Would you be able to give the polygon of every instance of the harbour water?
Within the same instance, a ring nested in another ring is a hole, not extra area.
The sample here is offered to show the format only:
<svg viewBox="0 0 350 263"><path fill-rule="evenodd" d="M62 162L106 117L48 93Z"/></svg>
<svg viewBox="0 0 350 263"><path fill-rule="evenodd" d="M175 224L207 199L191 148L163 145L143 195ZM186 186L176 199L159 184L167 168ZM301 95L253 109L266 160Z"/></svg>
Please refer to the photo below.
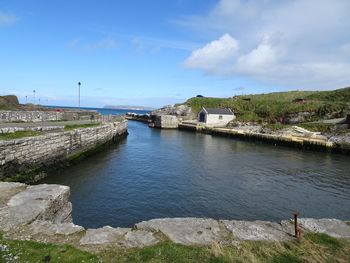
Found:
<svg viewBox="0 0 350 263"><path fill-rule="evenodd" d="M85 227L100 227L105 225L125 227L144 220L168 217L208 217L218 219L265 220L276 221L291 217L292 211L298 210L302 217L350 219L350 160L348 156L300 150L251 142L242 141L183 131L150 129L143 123L129 121L129 136L121 142L66 169L57 172L39 183L56 183L70 186L74 222Z"/></svg>

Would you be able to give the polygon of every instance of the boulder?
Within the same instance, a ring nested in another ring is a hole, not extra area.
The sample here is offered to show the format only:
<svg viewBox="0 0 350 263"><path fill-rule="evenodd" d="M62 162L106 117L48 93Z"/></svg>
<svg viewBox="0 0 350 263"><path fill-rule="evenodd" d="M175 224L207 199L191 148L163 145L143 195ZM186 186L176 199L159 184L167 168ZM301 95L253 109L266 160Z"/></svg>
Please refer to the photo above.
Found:
<svg viewBox="0 0 350 263"><path fill-rule="evenodd" d="M54 223L47 221L34 221L30 226L30 232L34 235L41 234L50 236L55 235L71 235L83 232L85 230L82 226L76 225L72 223Z"/></svg>
<svg viewBox="0 0 350 263"><path fill-rule="evenodd" d="M171 115L179 117L183 120L197 119L197 115L192 111L191 107L190 107L186 105L181 105L171 106L169 105L151 112L151 115Z"/></svg>
<svg viewBox="0 0 350 263"><path fill-rule="evenodd" d="M86 232L85 236L82 237L80 241L80 245L103 245L114 244L123 239L124 235L131 229L127 228L113 228L109 226L106 226L101 228L95 229L88 229Z"/></svg>
<svg viewBox="0 0 350 263"><path fill-rule="evenodd" d="M338 238L350 238L350 226L343 221L336 219L322 219L304 218L300 218L298 221L299 227L303 229L306 232L320 233L324 233L333 237ZM294 225L292 221L284 220L281 223L285 231L287 231L292 234L294 234Z"/></svg>
<svg viewBox="0 0 350 263"><path fill-rule="evenodd" d="M279 224L267 221L247 221L225 220L220 221L223 223L227 230L231 232L234 238L241 240L249 240L258 241L262 240L275 241L284 241L290 239L291 235L284 231L281 225Z"/></svg>
<svg viewBox="0 0 350 263"><path fill-rule="evenodd" d="M213 219L197 218L166 218L162 219L155 219L148 221L144 221L140 223L136 224L136 228L141 230L152 231L160 231L172 241L176 243L187 245L205 245L210 244L214 242L218 242L222 240L221 230L218 221Z"/></svg>
<svg viewBox="0 0 350 263"><path fill-rule="evenodd" d="M22 225L27 225L37 220L49 221L55 223L68 223L72 221L71 215L72 207L71 203L68 201L69 197L69 188L68 186L40 184L42 185L29 186L22 191L12 196L4 206L0 208L0 226L2 230L7 231ZM16 185L17 187L23 187L20 185ZM4 183L0 183L3 187Z"/></svg>
<svg viewBox="0 0 350 263"><path fill-rule="evenodd" d="M140 230L136 230L136 231L128 231L124 238L126 240L122 243L125 247L134 248L140 248L157 244L159 241L153 234L152 232Z"/></svg>

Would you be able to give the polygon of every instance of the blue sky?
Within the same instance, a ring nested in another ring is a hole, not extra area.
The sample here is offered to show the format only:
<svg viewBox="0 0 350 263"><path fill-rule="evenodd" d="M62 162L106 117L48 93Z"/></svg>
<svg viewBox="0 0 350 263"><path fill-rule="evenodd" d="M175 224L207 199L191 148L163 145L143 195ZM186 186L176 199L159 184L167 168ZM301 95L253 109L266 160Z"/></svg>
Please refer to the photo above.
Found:
<svg viewBox="0 0 350 263"><path fill-rule="evenodd" d="M340 0L329 1L323 0L260 1L238 0L167 0L89 1L0 0L0 95L17 94L23 103L26 95L31 103L34 88L42 104L77 106L77 81L81 82L82 106L95 106L129 104L157 107L182 101L198 94L208 96L225 97L245 93L257 93L295 89L334 89L350 85L350 41L348 12L350 8L350 1Z"/></svg>

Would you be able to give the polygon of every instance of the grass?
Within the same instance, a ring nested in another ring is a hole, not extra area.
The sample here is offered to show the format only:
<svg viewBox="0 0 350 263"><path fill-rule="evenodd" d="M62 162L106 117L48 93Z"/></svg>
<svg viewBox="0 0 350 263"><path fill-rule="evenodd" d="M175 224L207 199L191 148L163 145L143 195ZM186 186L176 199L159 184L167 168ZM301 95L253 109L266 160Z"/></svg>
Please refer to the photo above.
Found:
<svg viewBox="0 0 350 263"><path fill-rule="evenodd" d="M73 130L79 128L86 128L95 127L101 125L101 123L90 123L88 124L82 124L70 125L66 125L64 126L64 130L67 131Z"/></svg>
<svg viewBox="0 0 350 263"><path fill-rule="evenodd" d="M314 92L310 91L300 91L280 92L265 94L236 96L229 98L197 98L197 97L189 99L185 104L191 107L195 113L198 113L202 107L213 107L230 108L237 113L237 120L248 122L265 122L274 123L278 118L290 115L291 114L301 112L310 112L315 113L308 117L307 121L313 121L321 119L327 114L336 112L340 113L338 117L343 117L350 109L350 87L333 91ZM294 100L300 98L305 99L305 103L295 103Z"/></svg>
<svg viewBox="0 0 350 263"><path fill-rule="evenodd" d="M44 244L36 242L30 241L22 241L6 240L0 236L0 262L26 262L30 263L35 262L50 262L54 263L73 262L99 262L97 256L90 253L79 250L71 246L66 245L62 245Z"/></svg>
<svg viewBox="0 0 350 263"><path fill-rule="evenodd" d="M190 263L194 262L209 263L229 263L233 262L252 263L260 262L277 263L320 262L349 262L350 254L350 241L343 239L337 239L324 234L307 234L299 241L295 240L281 243L277 242L248 241L239 243L235 246L224 246L216 244L209 246L186 246L173 243L169 241L163 242L157 245L140 249L109 249L97 254L93 254L79 250L71 246L65 245L59 245L45 244L29 241L18 241L6 240L0 236L0 262L81 262L147 262L151 263L172 262L177 262ZM6 260L15 257L18 259L14 261Z"/></svg>
<svg viewBox="0 0 350 263"><path fill-rule="evenodd" d="M29 137L41 135L43 133L41 133L37 131L15 131L17 132L9 133L0 133L0 140L8 140L21 138L25 137Z"/></svg>
<svg viewBox="0 0 350 263"><path fill-rule="evenodd" d="M308 262L347 262L350 257L350 240L336 239L324 234L308 234L300 241L292 241L283 243L273 242L243 242L236 246L224 246L216 244L209 246L200 247L194 246L185 246L176 244L169 242L164 242L155 246L139 249L133 249L121 251L106 251L99 255L104 262L180 262L189 263L196 262L209 263L254 262L289 263Z"/></svg>

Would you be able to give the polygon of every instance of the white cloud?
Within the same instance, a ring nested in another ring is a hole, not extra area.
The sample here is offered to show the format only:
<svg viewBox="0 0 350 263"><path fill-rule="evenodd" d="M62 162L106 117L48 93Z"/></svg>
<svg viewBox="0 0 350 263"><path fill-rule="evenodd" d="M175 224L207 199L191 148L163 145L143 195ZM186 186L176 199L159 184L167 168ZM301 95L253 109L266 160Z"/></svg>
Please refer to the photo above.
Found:
<svg viewBox="0 0 350 263"><path fill-rule="evenodd" d="M228 34L225 34L217 40L215 40L207 44L203 47L193 51L189 58L187 58L185 62L185 66L189 68L197 68L210 71L214 71L219 67L221 68L226 62L233 58L239 49L239 45L237 41Z"/></svg>
<svg viewBox="0 0 350 263"><path fill-rule="evenodd" d="M15 23L17 21L17 17L13 16L14 15L7 14L1 11L0 12L0 25L7 25Z"/></svg>
<svg viewBox="0 0 350 263"><path fill-rule="evenodd" d="M199 46L199 44L190 42L182 41L167 39L156 38L152 37L136 36L131 36L131 43L135 48L137 52L139 55L143 55L146 51L149 51L153 53L157 53L163 49L174 49L179 50L190 51L194 49Z"/></svg>
<svg viewBox="0 0 350 263"><path fill-rule="evenodd" d="M94 42L86 42L80 38L76 38L71 40L68 44L68 47L72 49L82 50L86 51L99 50L107 50L114 49L118 48L118 44L116 40L114 38L110 37L106 37Z"/></svg>
<svg viewBox="0 0 350 263"><path fill-rule="evenodd" d="M191 16L177 22L192 30L197 30L209 39L208 44L201 49L194 50L184 62L187 67L201 70L206 73L219 75L246 76L268 83L284 86L302 88L336 88L350 84L350 76L349 45L350 41L348 12L350 8L350 1L340 0L329 1L325 0L264 1L240 0L222 0L205 16ZM220 39L213 41L211 36L219 33L236 40L240 47L233 56L230 52L225 56L223 51L231 46ZM221 43L220 49L210 48L214 43Z"/></svg>
<svg viewBox="0 0 350 263"><path fill-rule="evenodd" d="M269 66L274 66L278 61L278 59L281 55L276 48L275 48L270 44L269 43L264 41L260 44L254 49L247 54L243 55L240 56L237 61L237 64L240 69L247 69L245 70L249 71L252 69L256 69L263 68Z"/></svg>

